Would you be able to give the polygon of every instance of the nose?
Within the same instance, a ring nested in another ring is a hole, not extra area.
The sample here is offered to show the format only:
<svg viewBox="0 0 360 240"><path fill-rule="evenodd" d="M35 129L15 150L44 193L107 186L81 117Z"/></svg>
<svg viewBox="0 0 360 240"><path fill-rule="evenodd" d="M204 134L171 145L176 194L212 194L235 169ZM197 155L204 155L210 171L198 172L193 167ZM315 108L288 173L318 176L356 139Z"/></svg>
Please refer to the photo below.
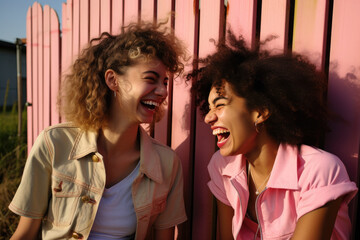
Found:
<svg viewBox="0 0 360 240"><path fill-rule="evenodd" d="M204 119L205 123L210 124L208 125L213 125L213 124L217 119L216 113L214 111L210 110L208 110L210 111L206 114Z"/></svg>
<svg viewBox="0 0 360 240"><path fill-rule="evenodd" d="M159 83L156 88L155 90L155 94L159 95L160 96L165 98L168 95L167 86L162 83Z"/></svg>

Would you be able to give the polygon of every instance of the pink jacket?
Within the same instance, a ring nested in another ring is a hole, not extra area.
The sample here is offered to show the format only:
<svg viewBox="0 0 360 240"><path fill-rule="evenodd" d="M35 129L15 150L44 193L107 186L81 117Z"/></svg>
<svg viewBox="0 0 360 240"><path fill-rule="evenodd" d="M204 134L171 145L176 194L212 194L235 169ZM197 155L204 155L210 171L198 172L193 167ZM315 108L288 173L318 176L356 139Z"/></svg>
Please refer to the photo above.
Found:
<svg viewBox="0 0 360 240"><path fill-rule="evenodd" d="M300 152L296 146L280 144L271 174L265 190L259 194L256 203L256 208L259 225L259 230L257 224L246 217L247 206L249 196L247 183L246 160L241 155L226 157L221 156L219 151L214 154L208 166L208 170L211 178L208 186L216 198L234 209L234 216L232 222L232 228L234 239L254 239L256 231L262 239L290 239L295 229L297 222L301 216L341 196L346 195L339 210L331 239L350 239L351 224L348 214L348 204L358 191L355 183L350 181L343 163L335 156L325 151L308 146L302 144Z"/></svg>

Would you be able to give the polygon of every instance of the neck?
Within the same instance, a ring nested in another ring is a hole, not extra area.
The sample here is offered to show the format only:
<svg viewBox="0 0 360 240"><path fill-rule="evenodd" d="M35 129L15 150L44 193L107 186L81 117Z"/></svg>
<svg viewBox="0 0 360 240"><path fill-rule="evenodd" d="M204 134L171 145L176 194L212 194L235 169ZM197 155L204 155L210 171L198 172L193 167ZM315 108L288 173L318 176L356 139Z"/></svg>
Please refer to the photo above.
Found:
<svg viewBox="0 0 360 240"><path fill-rule="evenodd" d="M108 154L111 154L115 152L129 152L140 149L137 140L139 125L135 125L124 129L118 127L114 128L108 127L104 127L100 130L98 140L98 144L101 149Z"/></svg>
<svg viewBox="0 0 360 240"><path fill-rule="evenodd" d="M261 176L268 176L272 169L276 157L279 144L267 135L265 131L258 135L256 142L256 145L251 152L245 154L245 156L252 169L252 173Z"/></svg>

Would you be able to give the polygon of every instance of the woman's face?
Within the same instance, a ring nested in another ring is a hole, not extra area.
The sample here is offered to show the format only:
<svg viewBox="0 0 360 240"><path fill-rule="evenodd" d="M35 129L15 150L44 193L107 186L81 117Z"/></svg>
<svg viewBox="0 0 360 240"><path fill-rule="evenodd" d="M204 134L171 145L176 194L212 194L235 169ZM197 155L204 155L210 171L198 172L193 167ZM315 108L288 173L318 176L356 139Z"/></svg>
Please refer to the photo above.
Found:
<svg viewBox="0 0 360 240"><path fill-rule="evenodd" d="M130 122L139 123L150 123L153 121L155 113L159 110L159 108L166 98L167 96L168 73L164 64L156 58L148 60L142 60L136 64L128 67L124 75L118 75L119 93L117 97L120 107L120 114L126 117Z"/></svg>
<svg viewBox="0 0 360 240"><path fill-rule="evenodd" d="M223 86L217 89L214 86L210 91L208 99L209 105L209 111L205 117L205 122L210 125L214 135L217 136L217 145L220 149L220 153L225 156L240 154L246 154L254 148L255 144L256 131L254 127L255 120L258 113L254 111L249 111L246 105L246 100L243 98L236 95L233 91L230 85L226 82L224 82Z"/></svg>

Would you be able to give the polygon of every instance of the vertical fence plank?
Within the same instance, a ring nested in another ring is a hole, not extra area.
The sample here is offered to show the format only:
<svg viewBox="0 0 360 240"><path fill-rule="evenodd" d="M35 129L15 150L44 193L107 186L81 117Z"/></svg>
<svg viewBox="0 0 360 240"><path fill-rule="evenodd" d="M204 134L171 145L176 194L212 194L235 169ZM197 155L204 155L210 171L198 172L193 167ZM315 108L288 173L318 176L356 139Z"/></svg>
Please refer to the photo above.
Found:
<svg viewBox="0 0 360 240"><path fill-rule="evenodd" d="M155 126L154 133L154 137L158 140L164 144L171 145L168 141L168 134L172 133L170 128L171 124L170 125L171 117L171 110L169 109L172 105L173 85L173 81L175 80L171 79L173 78L169 79L169 86L168 84L169 95L166 100L167 101L167 105L164 110L164 116ZM161 21L162 20L163 20L167 17L169 17L169 13L171 12L172 6L172 1L170 0L165 1L163 0L157 7L157 19ZM153 6L152 8L150 7L154 5L154 0L151 0L152 3L148 3L150 10L148 9L145 11L151 13L151 11L154 11ZM166 27L171 28L172 20L171 18L168 18L168 23L167 21ZM148 20L153 20L154 14L152 18L153 19L149 18ZM146 19L141 19L144 20Z"/></svg>
<svg viewBox="0 0 360 240"><path fill-rule="evenodd" d="M173 84L172 123L171 146L176 152L178 154L182 161L184 180L184 196L187 216L189 220L179 227L179 231L180 239L191 239L192 219L192 212L193 206L192 202L193 190L193 142L194 132L192 131L193 125L193 111L194 107L191 99L190 92L191 84L184 83L185 79L174 79ZM176 1L175 9L176 13L175 18L175 35L185 43L190 55L197 55L197 41L195 41L197 25L198 6L194 6L193 0L184 0L180 1ZM185 72L189 71L193 68L186 64L185 68Z"/></svg>
<svg viewBox="0 0 360 240"><path fill-rule="evenodd" d="M330 55L330 64L328 86L328 105L331 112L336 114L342 120L332 120L330 123L331 132L326 136L325 149L335 154L341 158L347 168L350 178L359 185L359 157L360 135L360 60L360 30L360 2L356 0L349 0L347 1L334 1ZM353 229L359 231L359 227L355 225L356 208L358 201L358 196L353 203L354 208L350 208L350 213L353 220ZM358 235L356 239L360 239Z"/></svg>
<svg viewBox="0 0 360 240"><path fill-rule="evenodd" d="M137 22L139 18L139 1L137 0L124 0L124 26L125 26L132 22Z"/></svg>
<svg viewBox="0 0 360 240"><path fill-rule="evenodd" d="M100 12L100 32L110 32L111 30L111 9L111 0L103 0L101 1Z"/></svg>
<svg viewBox="0 0 360 240"><path fill-rule="evenodd" d="M62 38L61 45L62 43L61 52L61 74L66 74L69 70L72 60L72 4L72 0L68 0L66 4L64 3L63 2L62 9Z"/></svg>
<svg viewBox="0 0 360 240"><path fill-rule="evenodd" d="M29 153L33 144L33 135L34 137L33 128L33 93L32 95L33 87L33 62L32 55L34 47L32 37L33 39L32 25L33 27L32 20L33 22L32 14L33 8L30 6L28 9L26 19L26 46L27 44L26 51L26 77L27 75L26 82L26 93L27 93L26 97L28 105L27 106L27 153Z"/></svg>
<svg viewBox="0 0 360 240"><path fill-rule="evenodd" d="M316 65L318 69L324 70L324 60L325 54L324 53L326 45L326 31L325 27L327 22L326 13L328 9L328 0L321 0L317 1L307 0L301 1L295 1L295 6L293 44L292 48L294 52L297 52L301 54L305 55Z"/></svg>
<svg viewBox="0 0 360 240"><path fill-rule="evenodd" d="M51 113L50 109L51 105L50 98L51 79L50 64L51 59L50 52L50 44L51 46L50 37L50 9L49 5L45 5L44 8L44 18L43 25L44 31L43 36L44 40L43 45L44 65L43 74L43 118L44 119L43 126L44 128L50 126L50 121Z"/></svg>
<svg viewBox="0 0 360 240"><path fill-rule="evenodd" d="M89 41L89 7L89 0L83 0L81 1L80 12L80 51L85 47L86 47Z"/></svg>
<svg viewBox="0 0 360 240"><path fill-rule="evenodd" d="M261 26L260 39L262 41L272 35L277 37L262 47L270 51L274 54L285 52L283 51L287 49L288 39L288 25L289 21L288 17L289 13L289 0L262 0L261 22Z"/></svg>
<svg viewBox="0 0 360 240"><path fill-rule="evenodd" d="M254 47L255 42L256 24L256 20L257 0L252 1L244 0L228 0L227 24L227 28L231 28L234 33L237 36L241 35L247 43L249 47Z"/></svg>
<svg viewBox="0 0 360 240"><path fill-rule="evenodd" d="M98 37L100 33L100 0L90 0L90 39L92 39Z"/></svg>
<svg viewBox="0 0 360 240"><path fill-rule="evenodd" d="M142 0L141 3L141 12L140 16L142 21L153 21L155 18L155 14L154 16L155 11L154 6L155 8L155 4L154 0ZM171 5L171 1L165 1L161 1L160 7L165 4L167 5L170 2L170 6Z"/></svg>
<svg viewBox="0 0 360 240"><path fill-rule="evenodd" d="M43 53L44 55L43 49L44 51L43 34L43 11L42 7L38 2L37 6L38 10L38 60L38 110L38 117L39 125L38 132L36 133L36 137L44 128L44 57Z"/></svg>
<svg viewBox="0 0 360 240"><path fill-rule="evenodd" d="M33 5L33 13L32 17L33 17L32 23L33 41L33 65L33 132L33 143L36 138L38 134L39 130L39 105L38 98L39 94L38 93L39 88L38 85L38 54L39 56L38 50L39 46L38 41L38 21L39 15L38 6L37 8L38 3L35 2Z"/></svg>
<svg viewBox="0 0 360 240"><path fill-rule="evenodd" d="M111 25L112 31L111 29L112 34L120 34L121 32L121 28L123 24L123 0L112 0L112 18Z"/></svg>
<svg viewBox="0 0 360 240"><path fill-rule="evenodd" d="M72 60L74 61L78 55L80 50L80 0L73 0L73 10L72 8L73 17L72 40Z"/></svg>
<svg viewBox="0 0 360 240"><path fill-rule="evenodd" d="M213 198L207 186L207 182L210 180L206 167L212 155L215 151L215 139L211 132L210 127L204 123L203 119L197 111L196 124L194 170L194 193L193 204L194 208L193 215L193 239L210 239L214 233L213 218L214 220L213 203ZM221 20L224 15L224 2L218 0L200 1L199 52L199 57L202 58L215 51L215 46L213 42L209 42L211 38L218 42L219 37L223 37L223 24Z"/></svg>
<svg viewBox="0 0 360 240"><path fill-rule="evenodd" d="M51 23L50 25L51 35L50 33L51 45L50 53L51 57L51 64L50 68L51 76L51 101L50 99L51 105L51 126L60 122L60 118L59 113L57 107L57 96L59 91L60 75L59 76L60 70L60 40L59 21L58 17L54 9L51 9L50 18Z"/></svg>

